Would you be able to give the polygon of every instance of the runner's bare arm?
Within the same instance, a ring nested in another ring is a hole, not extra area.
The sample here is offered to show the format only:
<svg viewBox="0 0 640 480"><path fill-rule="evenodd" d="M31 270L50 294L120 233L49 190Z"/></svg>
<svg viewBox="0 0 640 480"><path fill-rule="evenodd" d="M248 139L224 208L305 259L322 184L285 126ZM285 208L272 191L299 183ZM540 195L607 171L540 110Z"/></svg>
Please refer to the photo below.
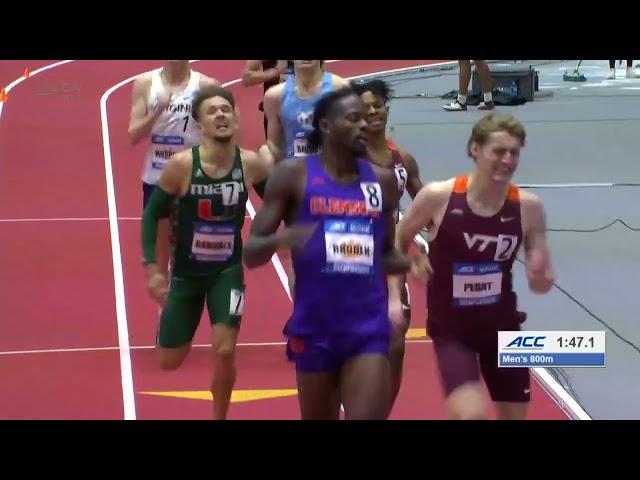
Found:
<svg viewBox="0 0 640 480"><path fill-rule="evenodd" d="M143 213L142 220L142 246L144 262L148 269L160 268L156 263L157 222L167 213L173 199L177 196L181 196L185 187L185 181L189 172L189 168L186 164L188 160L189 151L184 151L176 154L171 157L162 173L161 177L157 186L154 190Z"/></svg>
<svg viewBox="0 0 640 480"><path fill-rule="evenodd" d="M271 80L278 80L286 68L286 60L278 60L276 67L263 70L262 60L248 60L245 66L242 77L242 84L247 87L262 84Z"/></svg>
<svg viewBox="0 0 640 480"><path fill-rule="evenodd" d="M396 244L401 253L407 253L411 244L418 233L426 227L433 231L434 236L437 231L437 218L446 204L451 193L453 182L449 181L429 183L419 191L402 220L399 223ZM411 270L413 275L422 281L428 281L433 272L428 256L424 251L412 256L412 263Z"/></svg>
<svg viewBox="0 0 640 480"><path fill-rule="evenodd" d="M241 149L241 156L246 174L247 177L245 182L247 186L254 185L266 180L271 174L273 170L273 163L267 147L263 145L257 153L253 151Z"/></svg>
<svg viewBox="0 0 640 480"><path fill-rule="evenodd" d="M169 289L168 280L165 273L165 266L158 265L156 257L156 246L158 221L170 209L173 198L180 195L187 188L190 177L190 158L188 158L189 151L185 151L176 154L170 158L163 172L158 185L154 190L144 211L142 219L142 246L145 270L147 281L147 290L150 296L163 306L166 301Z"/></svg>
<svg viewBox="0 0 640 480"><path fill-rule="evenodd" d="M267 145L276 163L283 159L284 153L282 146L283 142L283 135L282 126L280 120L280 104L283 92L283 83L272 87L265 93L263 102L264 112L267 118Z"/></svg>
<svg viewBox="0 0 640 480"><path fill-rule="evenodd" d="M414 157L408 152L401 149L400 152L404 162L407 172L408 179L407 177L406 189L412 199L414 199L423 186L421 179L418 165Z"/></svg>
<svg viewBox="0 0 640 480"><path fill-rule="evenodd" d="M285 160L276 166L271 177L268 181L262 206L253 220L249 238L243 250L243 262L249 268L255 268L267 262L278 249L300 246L306 242L316 228L316 224L294 225L277 232L278 228L287 215L296 199L296 187L301 177L300 169L305 166L297 160Z"/></svg>
<svg viewBox="0 0 640 480"><path fill-rule="evenodd" d="M332 85L334 90L337 90L342 88L346 88L350 87L350 82L344 78L339 76L335 74L333 74L332 81Z"/></svg>
<svg viewBox="0 0 640 480"><path fill-rule="evenodd" d="M542 202L535 194L521 190L521 201L524 244L526 259L526 270L529 287L532 292L540 294L547 293L553 286L555 279L555 275L552 268L550 254L546 239L546 217Z"/></svg>
<svg viewBox="0 0 640 480"><path fill-rule="evenodd" d="M149 135L154 124L168 104L168 101L159 102L158 106L152 111L148 111L147 107L148 95L151 83L151 76L148 74L143 74L134 81L132 93L132 104L128 132L130 143L133 145L137 144L141 139Z"/></svg>
<svg viewBox="0 0 640 480"><path fill-rule="evenodd" d="M409 208L398 225L396 240L396 244L399 250L404 253L408 252L411 243L415 237L423 228L428 227L432 224L435 213L439 207L442 195L441 192L440 181L428 184L421 189L413 200Z"/></svg>
<svg viewBox="0 0 640 480"><path fill-rule="evenodd" d="M209 77L203 74L201 74L200 79L200 89L204 88L208 86L221 86L221 82L215 78Z"/></svg>

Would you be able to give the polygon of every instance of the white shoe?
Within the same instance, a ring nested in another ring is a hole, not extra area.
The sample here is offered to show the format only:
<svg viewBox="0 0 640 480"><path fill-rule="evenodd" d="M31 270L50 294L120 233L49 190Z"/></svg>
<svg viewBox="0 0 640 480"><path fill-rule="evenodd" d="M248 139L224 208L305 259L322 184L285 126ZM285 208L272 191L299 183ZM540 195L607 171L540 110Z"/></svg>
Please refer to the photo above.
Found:
<svg viewBox="0 0 640 480"><path fill-rule="evenodd" d="M608 74L607 79L615 79L616 74L615 69L610 69L610 73Z"/></svg>
<svg viewBox="0 0 640 480"><path fill-rule="evenodd" d="M449 104L443 106L443 109L447 111L467 111L467 107L465 103L460 103L456 98L456 100L452 102Z"/></svg>

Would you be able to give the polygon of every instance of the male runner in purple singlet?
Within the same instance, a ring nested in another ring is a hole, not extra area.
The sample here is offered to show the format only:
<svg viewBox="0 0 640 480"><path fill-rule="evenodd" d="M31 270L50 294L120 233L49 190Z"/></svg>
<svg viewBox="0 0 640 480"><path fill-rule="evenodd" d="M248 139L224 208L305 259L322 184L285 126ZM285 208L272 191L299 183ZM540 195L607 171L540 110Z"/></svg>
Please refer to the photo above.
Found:
<svg viewBox="0 0 640 480"><path fill-rule="evenodd" d="M290 360L295 362L302 419L338 419L340 403L344 405L346 419L384 419L388 415L391 392L389 353L391 325L389 319L385 274L404 274L409 268L409 260L394 249L395 230L394 213L399 198L394 172L373 165L366 160L366 110L360 98L353 90L346 88L326 94L316 105L313 117L313 130L308 138L313 148L321 147L319 155L312 155L303 160L292 158L278 164L268 184L263 205L253 222L250 237L244 249L244 263L250 268L265 264L279 248L291 248L296 279L293 314L283 331L288 338L287 352ZM283 219L287 228L278 232L278 226Z"/></svg>

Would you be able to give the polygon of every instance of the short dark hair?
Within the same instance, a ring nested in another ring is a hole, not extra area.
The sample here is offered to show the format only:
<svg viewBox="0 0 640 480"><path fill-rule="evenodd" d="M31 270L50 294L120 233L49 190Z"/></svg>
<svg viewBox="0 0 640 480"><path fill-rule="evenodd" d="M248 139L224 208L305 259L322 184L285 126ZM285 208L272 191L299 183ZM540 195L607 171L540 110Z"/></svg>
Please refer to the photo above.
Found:
<svg viewBox="0 0 640 480"><path fill-rule="evenodd" d="M382 98L385 104L387 104L393 94L393 90L387 82L379 79L370 79L372 80L363 81L351 80L351 87L359 96L366 92L370 92L374 95Z"/></svg>
<svg viewBox="0 0 640 480"><path fill-rule="evenodd" d="M320 121L324 118L331 118L334 114L334 107L337 102L346 97L357 94L354 90L348 87L344 87L330 92L321 97L318 101L314 109L312 125L314 130L309 134L307 139L309 147L314 150L318 149L322 143L322 133L319 126Z"/></svg>
<svg viewBox="0 0 640 480"><path fill-rule="evenodd" d="M192 102L192 108L191 115L197 122L199 119L199 109L204 101L210 98L219 97L223 98L229 102L235 111L235 100L233 95L229 90L217 85L209 85L197 92Z"/></svg>

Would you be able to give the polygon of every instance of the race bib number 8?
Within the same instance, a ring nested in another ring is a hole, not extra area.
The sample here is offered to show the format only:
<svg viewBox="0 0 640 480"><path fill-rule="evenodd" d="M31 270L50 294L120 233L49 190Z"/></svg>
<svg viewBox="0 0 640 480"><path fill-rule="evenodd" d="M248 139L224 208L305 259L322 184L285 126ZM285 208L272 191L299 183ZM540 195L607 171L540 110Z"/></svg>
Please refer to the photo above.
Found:
<svg viewBox="0 0 640 480"><path fill-rule="evenodd" d="M499 264L495 263L480 263L476 264L462 263L454 263L453 274L453 303L455 307L463 307L485 305L490 305L498 303L501 293L503 275Z"/></svg>
<svg viewBox="0 0 640 480"><path fill-rule="evenodd" d="M362 182L360 185L363 193L365 197L366 209L367 212L382 212L382 194L381 187L379 183L374 183Z"/></svg>
<svg viewBox="0 0 640 480"><path fill-rule="evenodd" d="M372 223L366 220L327 220L325 223L326 273L343 273L368 275L373 272L374 240Z"/></svg>
<svg viewBox="0 0 640 480"><path fill-rule="evenodd" d="M203 262L220 262L228 260L232 257L234 249L235 230L233 226L223 225L213 225L203 222L195 222L191 254L195 260Z"/></svg>

